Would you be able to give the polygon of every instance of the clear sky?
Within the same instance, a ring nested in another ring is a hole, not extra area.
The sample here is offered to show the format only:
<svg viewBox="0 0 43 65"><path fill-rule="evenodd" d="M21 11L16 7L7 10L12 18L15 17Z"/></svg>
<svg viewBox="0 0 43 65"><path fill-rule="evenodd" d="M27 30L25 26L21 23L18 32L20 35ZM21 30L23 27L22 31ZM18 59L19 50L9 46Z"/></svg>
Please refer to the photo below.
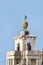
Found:
<svg viewBox="0 0 43 65"><path fill-rule="evenodd" d="M6 54L8 50L13 50L14 48L14 44L13 37L17 35L19 35L20 31L22 30L22 26L21 25L24 20L24 16L27 15L28 19L27 20L29 24L28 29L30 32L30 34L37 36L36 43L36 48L37 50L41 50L43 47L43 0L0 0L0 65L6 65Z"/></svg>

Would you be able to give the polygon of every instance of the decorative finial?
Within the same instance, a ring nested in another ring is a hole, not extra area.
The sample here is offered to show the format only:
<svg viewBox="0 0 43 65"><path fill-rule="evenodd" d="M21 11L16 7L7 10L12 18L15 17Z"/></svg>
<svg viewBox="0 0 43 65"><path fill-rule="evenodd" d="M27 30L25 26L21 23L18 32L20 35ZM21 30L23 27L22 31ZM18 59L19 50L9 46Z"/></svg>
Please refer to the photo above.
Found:
<svg viewBox="0 0 43 65"><path fill-rule="evenodd" d="M28 26L28 22L26 22L27 16L24 17L25 22L22 23L22 26L24 30L26 30Z"/></svg>

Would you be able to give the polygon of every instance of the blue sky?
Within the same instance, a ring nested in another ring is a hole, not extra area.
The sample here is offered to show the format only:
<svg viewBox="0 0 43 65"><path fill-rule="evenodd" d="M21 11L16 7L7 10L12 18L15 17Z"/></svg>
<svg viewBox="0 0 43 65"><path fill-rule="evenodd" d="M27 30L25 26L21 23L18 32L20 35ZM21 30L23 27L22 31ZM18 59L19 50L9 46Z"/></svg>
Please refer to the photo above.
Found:
<svg viewBox="0 0 43 65"><path fill-rule="evenodd" d="M30 32L30 34L35 34L33 35L37 36L36 43L36 48L37 50L41 50L43 47L43 0L0 0L0 65L6 65L6 54L8 50L14 50L14 44L13 37L17 35L19 35L20 31L22 31L22 26L21 25L24 20L24 16L27 15L28 19L27 20L29 24L28 29Z"/></svg>

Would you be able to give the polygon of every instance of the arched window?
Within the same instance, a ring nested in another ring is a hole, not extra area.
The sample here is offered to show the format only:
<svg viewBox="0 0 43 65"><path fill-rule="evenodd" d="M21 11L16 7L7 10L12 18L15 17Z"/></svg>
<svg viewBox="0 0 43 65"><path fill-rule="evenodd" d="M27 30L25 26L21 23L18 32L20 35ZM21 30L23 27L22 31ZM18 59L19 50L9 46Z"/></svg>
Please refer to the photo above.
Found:
<svg viewBox="0 0 43 65"><path fill-rule="evenodd" d="M17 47L17 51L20 51L20 44L18 43Z"/></svg>
<svg viewBox="0 0 43 65"><path fill-rule="evenodd" d="M30 50L31 50L31 46L30 43L27 43L27 49Z"/></svg>

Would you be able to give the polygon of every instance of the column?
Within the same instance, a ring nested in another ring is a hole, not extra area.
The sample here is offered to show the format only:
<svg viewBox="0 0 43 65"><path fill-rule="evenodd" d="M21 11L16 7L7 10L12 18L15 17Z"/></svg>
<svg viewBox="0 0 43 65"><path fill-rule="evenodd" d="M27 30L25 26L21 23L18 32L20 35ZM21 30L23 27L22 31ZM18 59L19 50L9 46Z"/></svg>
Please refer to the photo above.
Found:
<svg viewBox="0 0 43 65"><path fill-rule="evenodd" d="M38 65L40 65L40 62L38 58Z"/></svg>
<svg viewBox="0 0 43 65"><path fill-rule="evenodd" d="M21 65L22 65L22 58L21 60Z"/></svg>
<svg viewBox="0 0 43 65"><path fill-rule="evenodd" d="M31 65L31 59L29 59L29 65Z"/></svg>
<svg viewBox="0 0 43 65"><path fill-rule="evenodd" d="M16 62L14 57L13 61L13 65L16 65Z"/></svg>
<svg viewBox="0 0 43 65"><path fill-rule="evenodd" d="M36 59L36 65L39 65L39 59Z"/></svg>
<svg viewBox="0 0 43 65"><path fill-rule="evenodd" d="M26 65L30 65L29 60L27 57L26 61Z"/></svg>

